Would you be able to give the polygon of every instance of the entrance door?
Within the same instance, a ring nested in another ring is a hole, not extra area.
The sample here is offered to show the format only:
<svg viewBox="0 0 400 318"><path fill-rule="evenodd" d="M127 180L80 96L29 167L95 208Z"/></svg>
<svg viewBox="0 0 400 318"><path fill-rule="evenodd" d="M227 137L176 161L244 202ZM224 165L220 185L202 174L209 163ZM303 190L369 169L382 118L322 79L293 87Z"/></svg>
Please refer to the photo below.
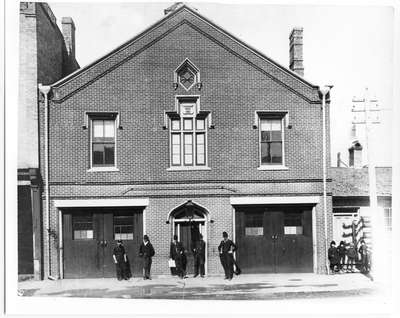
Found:
<svg viewBox="0 0 400 318"><path fill-rule="evenodd" d="M245 273L298 272L312 272L313 268L312 258L312 233L311 210L297 207L284 207L279 209L272 207L258 206L260 207L244 207L236 210L236 235L238 247L237 256L239 264Z"/></svg>
<svg viewBox="0 0 400 318"><path fill-rule="evenodd" d="M63 212L63 252L64 278L109 277L115 277L115 265L112 257L113 249L116 245L116 239L122 239L127 254L131 264L131 269L134 274L141 274L141 267L137 255L142 236L142 210L126 209L120 209L116 210L100 208L90 209L70 209Z"/></svg>
<svg viewBox="0 0 400 318"><path fill-rule="evenodd" d="M175 222L175 232L178 236L178 240L181 241L185 249L185 253L187 258L187 263L186 270L187 274L194 274L194 259L193 255L192 248L197 241L199 241L199 235L202 234L204 235L203 231L204 229L204 221L191 221L187 222Z"/></svg>

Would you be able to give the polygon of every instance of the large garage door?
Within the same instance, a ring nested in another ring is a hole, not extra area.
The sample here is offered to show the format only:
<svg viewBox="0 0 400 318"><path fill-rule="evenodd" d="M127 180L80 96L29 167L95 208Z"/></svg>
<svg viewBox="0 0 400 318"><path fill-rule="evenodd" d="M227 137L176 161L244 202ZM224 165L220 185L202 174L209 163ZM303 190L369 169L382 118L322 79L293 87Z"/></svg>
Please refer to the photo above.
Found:
<svg viewBox="0 0 400 318"><path fill-rule="evenodd" d="M116 245L116 240L122 239L131 264L131 269L134 275L141 275L142 268L138 254L139 246L141 242L143 233L142 209L125 208L127 209L84 208L86 209L70 209L63 211L63 236L64 278L108 277L115 277L115 266L112 256L113 249Z"/></svg>
<svg viewBox="0 0 400 318"><path fill-rule="evenodd" d="M278 207L253 206L251 207L236 207L236 239L238 246L237 257L239 264L245 273L313 272L312 229L312 217L311 208L299 207L298 206Z"/></svg>

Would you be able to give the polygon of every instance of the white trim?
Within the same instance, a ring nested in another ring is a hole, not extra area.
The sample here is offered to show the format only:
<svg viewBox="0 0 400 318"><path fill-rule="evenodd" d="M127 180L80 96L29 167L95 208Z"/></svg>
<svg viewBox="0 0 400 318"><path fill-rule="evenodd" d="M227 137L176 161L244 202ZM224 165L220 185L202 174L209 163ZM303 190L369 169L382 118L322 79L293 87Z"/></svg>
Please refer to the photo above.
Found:
<svg viewBox="0 0 400 318"><path fill-rule="evenodd" d="M174 166L167 168L166 171L187 171L204 170L211 170L211 168L206 166Z"/></svg>
<svg viewBox="0 0 400 318"><path fill-rule="evenodd" d="M266 204L316 204L320 202L320 196L262 196L254 197L249 196L245 197L230 197L230 205L242 205L247 204L245 205Z"/></svg>
<svg viewBox="0 0 400 318"><path fill-rule="evenodd" d="M174 217L174 222L177 223L194 222L203 222L207 221L207 218L202 218L196 219L198 218L194 219L196 218L191 219L187 218L183 218L175 219Z"/></svg>
<svg viewBox="0 0 400 318"><path fill-rule="evenodd" d="M143 236L147 234L146 231L146 208L144 208L142 212L142 224L143 230L142 228L143 233L142 234L142 238L140 239L143 239Z"/></svg>
<svg viewBox="0 0 400 318"><path fill-rule="evenodd" d="M69 200L54 200L54 204L56 208L69 207L112 207L135 206L149 206L149 198L137 198L135 199L91 199Z"/></svg>
<svg viewBox="0 0 400 318"><path fill-rule="evenodd" d="M191 202L200 207L205 211L204 215L205 215L206 220L211 220L211 214L209 211L209 209L204 206L200 204L195 201L191 200L193 201ZM187 201L183 202L176 206L168 212L166 221L171 221L172 217L173 219L172 212L174 211L178 208L184 205Z"/></svg>
<svg viewBox="0 0 400 318"><path fill-rule="evenodd" d="M63 224L62 220L63 216L62 212L59 208L58 210L59 222L59 275L60 279L63 279L64 278L63 265L64 260L63 259L63 251L64 253L63 246Z"/></svg>
<svg viewBox="0 0 400 318"><path fill-rule="evenodd" d="M290 169L286 166L282 165L268 165L264 164L257 168L257 170L263 171L270 170L288 170Z"/></svg>
<svg viewBox="0 0 400 318"><path fill-rule="evenodd" d="M312 210L312 236L313 256L313 271L316 275L318 271L318 263L317 254L318 256L317 247L318 249L317 242L317 231L316 212L316 207L313 207Z"/></svg>
<svg viewBox="0 0 400 318"><path fill-rule="evenodd" d="M29 186L31 185L31 181L27 180L18 180L17 183L18 186L23 186L27 185Z"/></svg>
<svg viewBox="0 0 400 318"><path fill-rule="evenodd" d="M87 172L116 172L120 171L119 169L114 166L109 166L111 167L93 167L87 170Z"/></svg>

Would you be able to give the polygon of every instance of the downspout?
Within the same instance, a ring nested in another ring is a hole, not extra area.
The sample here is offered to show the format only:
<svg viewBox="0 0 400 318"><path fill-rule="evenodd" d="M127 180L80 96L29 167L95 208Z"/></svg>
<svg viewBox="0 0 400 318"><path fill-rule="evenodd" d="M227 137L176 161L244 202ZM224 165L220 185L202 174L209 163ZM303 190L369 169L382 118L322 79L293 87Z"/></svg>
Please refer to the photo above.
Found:
<svg viewBox="0 0 400 318"><path fill-rule="evenodd" d="M48 86L40 84L39 83L38 87L40 91L44 96L44 157L45 179L45 199L46 203L45 206L45 210L46 220L45 225L47 236L46 234L45 238L48 248L48 263L47 261L48 277L50 279L54 279L51 274L51 257L50 234L50 210L49 205L50 207L49 198L49 169L48 146L48 112L49 107L48 102L48 94L51 90L51 86Z"/></svg>
<svg viewBox="0 0 400 318"><path fill-rule="evenodd" d="M325 248L325 264L327 273L329 274L329 266L327 254L328 252L328 240L327 207L327 181L326 183L327 175L327 162L326 135L326 97L330 90L334 86L324 86L319 90L322 95L322 118L323 124L322 122L323 138L323 200L324 222Z"/></svg>

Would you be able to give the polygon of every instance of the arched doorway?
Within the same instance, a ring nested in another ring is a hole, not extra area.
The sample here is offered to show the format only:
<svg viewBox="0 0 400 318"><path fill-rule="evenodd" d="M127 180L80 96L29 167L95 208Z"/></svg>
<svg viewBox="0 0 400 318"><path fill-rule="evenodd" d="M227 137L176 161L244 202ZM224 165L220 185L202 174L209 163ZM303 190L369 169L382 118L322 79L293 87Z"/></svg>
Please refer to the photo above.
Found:
<svg viewBox="0 0 400 318"><path fill-rule="evenodd" d="M169 216L170 220L169 220L172 225L172 236L176 234L178 236L178 240L181 241L185 249L187 258L187 274L191 276L194 272L194 260L192 248L198 239L201 233L206 244L205 263L205 271L207 275L207 219L208 213L206 209L195 203L189 200L187 202L171 211Z"/></svg>

